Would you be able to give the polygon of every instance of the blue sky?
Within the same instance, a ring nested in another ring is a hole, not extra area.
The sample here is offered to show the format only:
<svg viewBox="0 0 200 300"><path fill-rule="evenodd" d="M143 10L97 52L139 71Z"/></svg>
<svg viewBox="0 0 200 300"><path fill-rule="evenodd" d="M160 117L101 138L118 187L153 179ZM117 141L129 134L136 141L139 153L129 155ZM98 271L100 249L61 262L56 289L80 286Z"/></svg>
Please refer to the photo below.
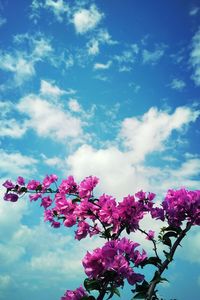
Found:
<svg viewBox="0 0 200 300"><path fill-rule="evenodd" d="M0 123L1 183L8 178L16 178L19 174L28 179L40 178L49 173L56 173L62 178L72 174L79 182L84 176L95 175L101 179L97 192L111 194L119 199L128 194L132 194L140 189L158 193L158 201L169 188L179 188L183 186L189 189L199 189L200 161L199 143L200 135L200 6L199 1L172 0L168 1L136 1L126 0L94 1L41 0L0 0ZM84 275L81 266L81 260L87 249L92 249L101 244L97 239L74 242L73 231L54 230L42 221L42 210L24 199L20 203L12 204L0 202L0 300L45 299L59 299L66 289L78 287ZM195 228L177 254L177 259L166 273L170 281L160 289L160 295L167 299L176 298L180 300L199 299L200 279L199 267L200 233ZM150 252L152 247L137 234L133 239L138 239ZM126 286L122 299L127 299L130 292ZM151 221L147 219L142 226L149 228Z"/></svg>

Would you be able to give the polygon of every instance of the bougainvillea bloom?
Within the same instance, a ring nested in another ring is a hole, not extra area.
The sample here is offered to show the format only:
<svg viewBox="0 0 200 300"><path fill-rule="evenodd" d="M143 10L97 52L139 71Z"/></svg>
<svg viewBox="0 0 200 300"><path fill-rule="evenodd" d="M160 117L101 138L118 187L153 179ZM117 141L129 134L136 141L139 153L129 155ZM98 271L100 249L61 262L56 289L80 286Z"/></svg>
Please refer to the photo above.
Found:
<svg viewBox="0 0 200 300"><path fill-rule="evenodd" d="M81 298L88 295L86 291L84 290L82 286L80 286L80 287L73 291L71 290L67 290L64 295L65 296L61 297L61 300L78 300L83 299Z"/></svg>
<svg viewBox="0 0 200 300"><path fill-rule="evenodd" d="M85 272L89 278L97 279L98 277L102 277L106 271L114 271L116 275L116 280L120 278L119 282L122 283L123 279L127 279L130 284L134 284L143 280L144 276L140 274L136 274L130 264L130 260L135 265L139 265L142 261L146 259L146 254L144 251L141 253L137 250L134 249L140 245L131 241L125 238L119 239L106 242L104 246L100 248L95 249L92 253L88 252L85 256L82 262L85 269Z"/></svg>

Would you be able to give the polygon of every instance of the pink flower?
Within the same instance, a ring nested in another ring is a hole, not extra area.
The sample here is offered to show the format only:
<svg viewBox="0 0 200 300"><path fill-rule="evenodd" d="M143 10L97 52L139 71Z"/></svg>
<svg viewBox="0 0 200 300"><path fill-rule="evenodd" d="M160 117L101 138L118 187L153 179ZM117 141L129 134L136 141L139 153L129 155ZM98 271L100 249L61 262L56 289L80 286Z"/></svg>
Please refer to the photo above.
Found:
<svg viewBox="0 0 200 300"><path fill-rule="evenodd" d="M6 201L15 202L18 200L18 195L13 193L6 193L4 196L4 200Z"/></svg>
<svg viewBox="0 0 200 300"><path fill-rule="evenodd" d="M41 193L35 193L37 194L33 194L29 195L30 201L36 201L41 197Z"/></svg>
<svg viewBox="0 0 200 300"><path fill-rule="evenodd" d="M99 180L97 177L93 176L88 176L90 177L86 177L80 184L78 188L80 198L90 198L93 190L96 185L98 184Z"/></svg>
<svg viewBox="0 0 200 300"><path fill-rule="evenodd" d="M146 198L146 193L141 190L141 191L138 192L134 195L140 200L145 200Z"/></svg>
<svg viewBox="0 0 200 300"><path fill-rule="evenodd" d="M58 178L57 175L53 174L51 175L47 175L44 179L42 183L42 187L45 189L47 189L53 182L57 181Z"/></svg>
<svg viewBox="0 0 200 300"><path fill-rule="evenodd" d="M148 235L146 237L147 240L153 240L155 235L155 231L149 230Z"/></svg>
<svg viewBox="0 0 200 300"><path fill-rule="evenodd" d="M11 189L15 187L15 186L10 180L6 180L2 185L7 189Z"/></svg>
<svg viewBox="0 0 200 300"><path fill-rule="evenodd" d="M35 180L30 180L27 185L27 189L32 190L36 190L37 188L40 184L40 182Z"/></svg>
<svg viewBox="0 0 200 300"><path fill-rule="evenodd" d="M40 207L41 206L43 206L46 210L47 207L51 206L52 202L52 200L48 195L47 197L43 197L41 203Z"/></svg>
<svg viewBox="0 0 200 300"><path fill-rule="evenodd" d="M76 224L76 219L77 219L75 215L65 215L66 218L63 223L65 225L63 226L70 227L71 227Z"/></svg>
<svg viewBox="0 0 200 300"><path fill-rule="evenodd" d="M71 290L67 290L64 295L65 296L61 297L61 300L79 300L83 298L84 296L88 296L87 292L81 287L83 286L80 286L80 287L73 291Z"/></svg>
<svg viewBox="0 0 200 300"><path fill-rule="evenodd" d="M106 242L104 246L100 248L95 249L92 253L87 252L87 253L82 262L85 269L85 272L89 278L97 279L102 278L107 271L115 271L115 276L114 281L119 284L118 286L122 285L124 279L127 279L130 284L134 284L141 281L145 277L139 274L135 274L133 270L130 265L131 260L137 267L142 261L146 259L146 254L144 249L142 253L135 249L139 244L133 242L125 238Z"/></svg>
<svg viewBox="0 0 200 300"><path fill-rule="evenodd" d="M59 187L59 192L61 193L68 194L72 193L76 194L77 192L77 185L74 180L74 177L73 176L69 176L67 179L62 181Z"/></svg>
<svg viewBox="0 0 200 300"><path fill-rule="evenodd" d="M22 186L26 185L25 184L25 181L23 177L19 176L17 179L17 183Z"/></svg>
<svg viewBox="0 0 200 300"><path fill-rule="evenodd" d="M113 229L114 232L118 229L119 225L119 212L117 208L116 201L112 196L110 196L103 194L99 199L98 205L102 208L99 208L98 215L101 221L107 225L112 224L113 224L114 228Z"/></svg>
<svg viewBox="0 0 200 300"><path fill-rule="evenodd" d="M143 217L146 210L143 203L140 202L135 200L134 196L132 196L128 195L128 196L123 198L123 201L119 203L118 208L118 214L119 212L121 222L127 226L130 230L131 231L135 231L137 228L138 230L139 222Z"/></svg>
<svg viewBox="0 0 200 300"><path fill-rule="evenodd" d="M162 203L163 208L165 212L165 215L168 221L169 225L176 226L181 226L183 221L187 220L188 221L192 223L193 225L197 224L198 226L200 223L200 191L196 190L197 191L187 191L187 190L183 188L179 190L168 190L167 194L163 202Z"/></svg>
<svg viewBox="0 0 200 300"><path fill-rule="evenodd" d="M90 227L89 224L83 221L80 221L78 224L78 228L76 232L75 233L75 239L80 240L83 238L85 238L89 232Z"/></svg>

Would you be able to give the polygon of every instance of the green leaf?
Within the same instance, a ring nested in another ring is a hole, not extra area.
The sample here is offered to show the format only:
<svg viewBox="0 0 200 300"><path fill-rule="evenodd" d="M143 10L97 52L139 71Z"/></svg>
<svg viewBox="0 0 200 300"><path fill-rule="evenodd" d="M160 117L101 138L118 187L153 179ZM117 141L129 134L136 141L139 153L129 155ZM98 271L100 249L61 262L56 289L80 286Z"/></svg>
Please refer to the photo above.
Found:
<svg viewBox="0 0 200 300"><path fill-rule="evenodd" d="M151 265L159 266L161 263L161 259L155 256L156 257L150 257L145 260L139 264L143 267L148 264L153 264Z"/></svg>
<svg viewBox="0 0 200 300"><path fill-rule="evenodd" d="M120 294L119 289L115 288L114 290L114 294L116 294L119 298L120 296Z"/></svg>
<svg viewBox="0 0 200 300"><path fill-rule="evenodd" d="M83 300L95 300L95 297L93 296L84 296L80 299Z"/></svg>
<svg viewBox="0 0 200 300"><path fill-rule="evenodd" d="M166 258L170 261L172 260L170 253L164 250L163 249L163 253L164 253Z"/></svg>
<svg viewBox="0 0 200 300"><path fill-rule="evenodd" d="M80 200L79 198L74 198L73 200L72 198L72 203L76 203L81 201Z"/></svg>
<svg viewBox="0 0 200 300"><path fill-rule="evenodd" d="M108 300L112 298L114 294L115 294L120 297L120 294L118 289L116 288L109 288L108 287L107 292L110 292L110 294L108 298L105 300Z"/></svg>
<svg viewBox="0 0 200 300"><path fill-rule="evenodd" d="M36 188L36 192L38 192L42 191L42 185L40 183Z"/></svg>
<svg viewBox="0 0 200 300"><path fill-rule="evenodd" d="M180 227L173 226L170 226L163 228L163 231L173 231L177 233L178 234L180 234L182 230Z"/></svg>
<svg viewBox="0 0 200 300"><path fill-rule="evenodd" d="M99 290L100 286L99 282L98 281L98 280L86 278L84 281L84 285L85 289L89 292L93 290Z"/></svg>
<svg viewBox="0 0 200 300"><path fill-rule="evenodd" d="M168 232L163 235L163 239L167 238L174 237L176 238L178 234L176 232L170 231Z"/></svg>
<svg viewBox="0 0 200 300"><path fill-rule="evenodd" d="M26 193L27 192L27 188L25 187L21 187L19 193Z"/></svg>
<svg viewBox="0 0 200 300"><path fill-rule="evenodd" d="M171 248L172 244L172 243L169 237L164 237L166 238L162 238L162 240L163 244L164 244Z"/></svg>
<svg viewBox="0 0 200 300"><path fill-rule="evenodd" d="M147 293L149 286L149 284L145 279L142 284L137 284L135 285L135 289L131 291L133 291L135 294L135 292L140 293Z"/></svg>
<svg viewBox="0 0 200 300"><path fill-rule="evenodd" d="M170 281L165 278L162 278L161 276L160 281L161 282L166 281L164 282L168 282Z"/></svg>
<svg viewBox="0 0 200 300"><path fill-rule="evenodd" d="M106 238L111 238L111 232L113 228L114 227L108 227L110 228L106 228L106 230L102 233L101 237L105 238L108 239Z"/></svg>
<svg viewBox="0 0 200 300"><path fill-rule="evenodd" d="M132 298L132 300L135 299L146 299L146 293L142 292L138 293Z"/></svg>

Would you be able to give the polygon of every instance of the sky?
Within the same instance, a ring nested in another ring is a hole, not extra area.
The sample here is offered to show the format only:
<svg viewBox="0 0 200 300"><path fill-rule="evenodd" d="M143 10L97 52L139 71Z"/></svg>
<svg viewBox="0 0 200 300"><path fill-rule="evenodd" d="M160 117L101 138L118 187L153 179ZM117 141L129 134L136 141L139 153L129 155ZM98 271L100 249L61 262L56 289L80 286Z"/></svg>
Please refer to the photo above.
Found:
<svg viewBox="0 0 200 300"><path fill-rule="evenodd" d="M85 176L94 175L100 178L97 194L106 193L120 199L141 189L157 193L157 200L161 201L168 188L200 189L200 183L200 116L200 2L195 0L170 0L166 1L140 0L103 0L99 1L39 0L0 0L0 184L9 178L14 180L20 175L28 179L41 179L47 174L55 173L62 179L72 174L79 183ZM37 203L31 203L25 198L14 204L0 200L0 300L28 300L60 299L66 289L77 288L85 277L81 264L81 260L88 249L92 250L102 244L97 238L74 241L74 230L60 229L55 230L43 222L42 210ZM170 281L159 288L159 295L168 300L173 298L178 300L199 299L200 281L200 232L194 228L176 254L176 258L167 272L166 276ZM131 237L142 243L147 251L151 251L151 245L136 234ZM122 292L122 299L131 299L130 287L126 286ZM143 224L144 228L161 226L148 219ZM1 199L3 199L3 188L1 188Z"/></svg>

